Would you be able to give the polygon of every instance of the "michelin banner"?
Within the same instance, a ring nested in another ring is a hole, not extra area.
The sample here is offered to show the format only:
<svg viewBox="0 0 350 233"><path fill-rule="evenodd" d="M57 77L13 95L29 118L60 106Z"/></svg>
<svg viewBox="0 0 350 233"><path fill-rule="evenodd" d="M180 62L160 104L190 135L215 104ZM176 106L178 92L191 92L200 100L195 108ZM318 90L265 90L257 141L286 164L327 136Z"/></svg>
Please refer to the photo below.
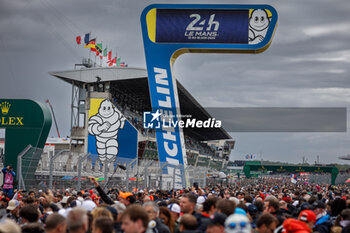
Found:
<svg viewBox="0 0 350 233"><path fill-rule="evenodd" d="M174 63L177 57L185 53L259 53L265 51L270 45L277 23L277 11L269 5L232 5L178 4L154 4L145 8L141 16L141 22L147 68L149 88L152 106L152 112L147 112L144 120L145 126L150 127L165 118L172 122L180 122L182 117L179 108L179 97L177 92L176 79L173 74ZM183 132L178 123L168 127L159 126L156 131L159 161L167 164L163 169L163 174L175 177L174 188L190 187L188 174L186 174L187 159Z"/></svg>
<svg viewBox="0 0 350 233"><path fill-rule="evenodd" d="M88 151L94 165L97 159L102 163L128 163L133 159L137 158L138 146L138 132L134 127L123 115L109 99L90 99L90 105L88 127Z"/></svg>

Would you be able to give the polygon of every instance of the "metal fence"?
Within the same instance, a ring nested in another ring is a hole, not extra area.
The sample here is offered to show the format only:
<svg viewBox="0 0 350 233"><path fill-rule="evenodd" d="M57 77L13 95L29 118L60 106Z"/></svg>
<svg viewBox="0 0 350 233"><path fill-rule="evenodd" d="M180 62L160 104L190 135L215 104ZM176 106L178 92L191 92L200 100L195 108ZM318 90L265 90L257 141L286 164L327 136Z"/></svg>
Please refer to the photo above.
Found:
<svg viewBox="0 0 350 233"><path fill-rule="evenodd" d="M113 163L103 163L89 154L80 154L65 150L50 151L42 153L40 149L29 146L18 155L18 168L17 166L18 187L22 189L46 189L63 190L68 188L72 188L77 190L93 188L93 185L87 177L91 176L95 177L101 185L106 188L116 188L120 190L129 191L137 189L156 189L169 190L175 188L190 187L196 181L200 187L206 186L207 175L209 170L207 167L198 167L190 165L185 168L181 165L176 166L153 160L124 159ZM184 174L186 174L187 179L184 179Z"/></svg>
<svg viewBox="0 0 350 233"><path fill-rule="evenodd" d="M77 190L93 188L93 185L87 177L91 176L95 177L102 186L106 188L116 188L120 190L129 191L137 189L155 189L168 190L191 186L196 182L201 188L208 185L227 184L234 181L222 179L211 174L220 171L214 169L210 166L213 162L208 162L204 166L200 166L189 165L185 167L181 165L176 166L152 160L125 159L112 163L103 163L89 154L78 154L67 150L47 151L44 152L40 149L29 146L18 155L17 177L18 179L18 187L21 189L48 189L63 190L68 188L72 188ZM323 184L330 183L330 175L325 174L323 175L310 175L308 180L312 183L316 183ZM347 174L339 174L335 184L343 184L348 177ZM286 180L290 177L286 175ZM282 175L275 175L279 177Z"/></svg>

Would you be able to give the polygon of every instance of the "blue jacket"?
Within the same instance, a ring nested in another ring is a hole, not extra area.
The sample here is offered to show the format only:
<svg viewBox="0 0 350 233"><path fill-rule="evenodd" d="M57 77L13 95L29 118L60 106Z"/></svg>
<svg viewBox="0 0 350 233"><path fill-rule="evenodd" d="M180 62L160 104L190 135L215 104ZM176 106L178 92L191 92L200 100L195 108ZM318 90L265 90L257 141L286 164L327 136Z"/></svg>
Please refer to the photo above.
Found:
<svg viewBox="0 0 350 233"><path fill-rule="evenodd" d="M8 171L7 167L6 167L2 169L2 171L5 175L7 172L11 172L10 173L14 178L15 176L15 172L13 171Z"/></svg>
<svg viewBox="0 0 350 233"><path fill-rule="evenodd" d="M333 225L331 220L330 215L327 214L316 221L315 226L315 230L319 232L320 233L329 233L330 231L330 229Z"/></svg>

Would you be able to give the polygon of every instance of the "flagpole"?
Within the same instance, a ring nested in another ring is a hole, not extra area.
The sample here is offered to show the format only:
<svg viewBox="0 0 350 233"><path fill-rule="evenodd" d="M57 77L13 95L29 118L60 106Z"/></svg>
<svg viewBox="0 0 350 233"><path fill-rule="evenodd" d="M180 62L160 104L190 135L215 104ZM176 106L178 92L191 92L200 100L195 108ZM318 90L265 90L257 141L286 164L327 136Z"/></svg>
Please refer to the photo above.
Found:
<svg viewBox="0 0 350 233"><path fill-rule="evenodd" d="M105 56L103 56L104 64L106 68L106 63L105 60L106 62ZM106 46L106 56L108 56L108 46Z"/></svg>
<svg viewBox="0 0 350 233"><path fill-rule="evenodd" d="M87 47L89 48L89 62L90 64L91 54L91 48ZM91 32L89 32L89 40L88 44L90 42L90 38Z"/></svg>
<svg viewBox="0 0 350 233"><path fill-rule="evenodd" d="M94 65L96 68L97 63L96 65L96 50L97 52L96 48L97 40L97 36L95 39L95 58Z"/></svg>
<svg viewBox="0 0 350 233"><path fill-rule="evenodd" d="M103 41L101 41L101 53L103 59ZM102 67L102 60L100 55L100 67Z"/></svg>

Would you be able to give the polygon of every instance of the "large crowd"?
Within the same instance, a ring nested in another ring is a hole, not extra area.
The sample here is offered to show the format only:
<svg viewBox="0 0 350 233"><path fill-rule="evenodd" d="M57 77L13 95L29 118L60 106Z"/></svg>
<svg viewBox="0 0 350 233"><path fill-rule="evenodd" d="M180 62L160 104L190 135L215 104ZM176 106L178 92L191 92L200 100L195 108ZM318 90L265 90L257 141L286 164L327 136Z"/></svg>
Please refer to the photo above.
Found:
<svg viewBox="0 0 350 233"><path fill-rule="evenodd" d="M135 190L131 192L103 187L94 178L90 176L91 188L87 190L76 190L69 188L65 190L13 190L13 193L9 192L9 187L4 187L0 194L0 233L36 232L57 233L121 233L189 233L193 232L222 233L270 233L274 232L299 233L315 232L326 233L350 232L350 195L348 185L339 185L295 184L278 180L268 180L244 179L231 185L206 187L196 187L173 190Z"/></svg>

